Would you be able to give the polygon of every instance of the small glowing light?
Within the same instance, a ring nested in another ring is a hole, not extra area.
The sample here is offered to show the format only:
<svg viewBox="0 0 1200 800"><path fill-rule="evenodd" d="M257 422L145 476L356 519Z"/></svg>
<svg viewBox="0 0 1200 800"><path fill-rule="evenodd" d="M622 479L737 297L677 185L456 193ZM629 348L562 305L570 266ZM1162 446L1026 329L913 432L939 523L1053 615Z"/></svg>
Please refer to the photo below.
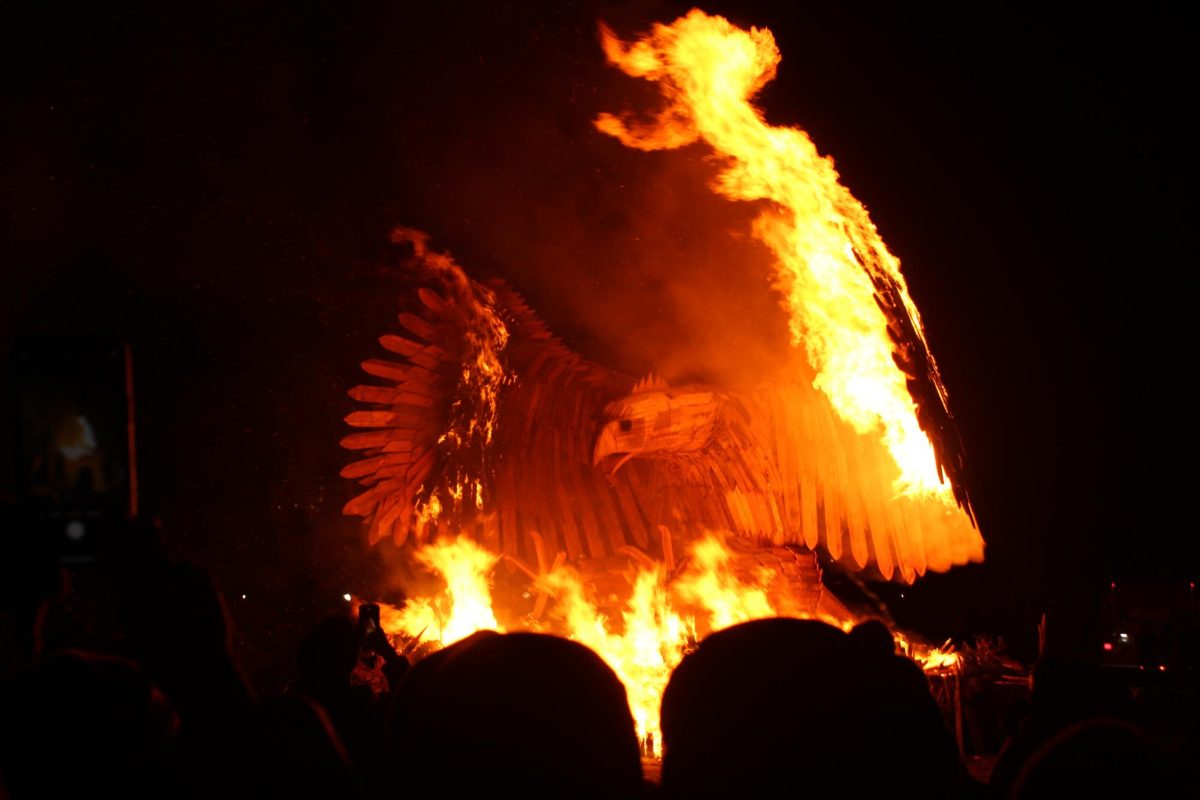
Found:
<svg viewBox="0 0 1200 800"><path fill-rule="evenodd" d="M1167 669L1166 665L1159 665L1159 667L1158 668L1160 672L1165 672Z"/></svg>
<svg viewBox="0 0 1200 800"><path fill-rule="evenodd" d="M241 599L246 599L247 595L243 593L241 596Z"/></svg>
<svg viewBox="0 0 1200 800"><path fill-rule="evenodd" d="M904 593L900 593L899 596L902 599L906 598L905 597Z"/></svg>
<svg viewBox="0 0 1200 800"><path fill-rule="evenodd" d="M1127 633L1122 632L1118 634L1119 637L1122 642L1128 642L1130 637Z"/></svg>
<svg viewBox="0 0 1200 800"><path fill-rule="evenodd" d="M1106 642L1102 644L1105 651L1112 651L1114 646L1111 642Z"/></svg>
<svg viewBox="0 0 1200 800"><path fill-rule="evenodd" d="M352 597L350 593L346 593L342 596L344 601L349 602L351 601Z"/></svg>
<svg viewBox="0 0 1200 800"><path fill-rule="evenodd" d="M1110 585L1110 589L1115 590L1116 588L1116 582L1111 582Z"/></svg>

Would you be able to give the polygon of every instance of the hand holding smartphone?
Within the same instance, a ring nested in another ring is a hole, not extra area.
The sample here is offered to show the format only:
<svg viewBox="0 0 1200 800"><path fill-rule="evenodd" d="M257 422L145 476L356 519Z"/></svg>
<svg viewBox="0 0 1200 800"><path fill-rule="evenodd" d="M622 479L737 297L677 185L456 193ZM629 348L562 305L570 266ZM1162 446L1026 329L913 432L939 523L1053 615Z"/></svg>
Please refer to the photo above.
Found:
<svg viewBox="0 0 1200 800"><path fill-rule="evenodd" d="M358 613L359 627L361 639L364 643L369 642L372 635L381 630L380 621L380 609L378 604L370 603L364 603L359 606Z"/></svg>

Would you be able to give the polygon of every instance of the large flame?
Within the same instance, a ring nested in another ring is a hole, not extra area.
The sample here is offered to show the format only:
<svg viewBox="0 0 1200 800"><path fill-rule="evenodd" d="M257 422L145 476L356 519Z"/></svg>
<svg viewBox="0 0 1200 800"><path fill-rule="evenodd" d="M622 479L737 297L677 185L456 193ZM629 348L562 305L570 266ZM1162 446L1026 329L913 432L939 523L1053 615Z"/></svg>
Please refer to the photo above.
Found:
<svg viewBox="0 0 1200 800"><path fill-rule="evenodd" d="M661 570L643 569L636 577L632 596L623 614L624 630L611 630L612 624L588 599L584 583L578 574L569 567L560 567L539 580L539 586L555 595L558 604L552 619L559 625L561 634L589 646L608 663L625 685L631 711L641 740L653 749L661 739L658 726L658 715L662 693L672 670L682 658L688 639L689 624L672 609Z"/></svg>
<svg viewBox="0 0 1200 800"><path fill-rule="evenodd" d="M816 372L815 383L830 399L837 412L861 433L879 430L901 473L896 488L903 493L931 492L954 507L952 489L941 482L932 445L920 427L903 373L896 365L884 315L877 304L871 275L887 275L898 289L918 335L922 335L917 311L909 295L896 258L889 252L862 204L840 183L831 158L821 156L807 134L799 128L770 126L750 101L773 77L781 56L768 29L741 30L724 19L694 10L670 25L657 24L650 34L631 44L622 43L608 29L602 29L604 51L611 62L630 75L657 82L668 104L650 123L602 113L595 125L629 146L646 150L674 148L703 139L725 160L714 190L736 200L769 201L754 224L754 234L777 255L777 286L785 296L793 343L804 348Z"/></svg>
<svg viewBox="0 0 1200 800"><path fill-rule="evenodd" d="M730 554L718 537L711 535L696 542L690 550L689 568L668 585L663 565L640 565L632 579L632 592L617 620L608 618L590 597L586 582L574 568L560 564L534 581L534 589L554 597L554 605L544 621L529 619L530 627L574 639L596 651L623 681L638 731L649 752L658 753L661 740L658 717L662 694L671 672L697 637L697 622L708 633L740 622L777 615L764 590L775 574L763 574L762 585L745 585L728 569ZM466 536L425 546L416 552L416 558L445 581L446 589L436 596L412 598L400 609L383 605L380 622L388 634L410 640L418 637L445 647L479 630L501 630L492 611L488 574L498 559Z"/></svg>
<svg viewBox="0 0 1200 800"><path fill-rule="evenodd" d="M479 630L502 630L493 613L490 573L498 559L496 555L480 547L465 536L455 539L438 540L417 550L415 556L418 561L444 580L446 589L436 596L412 598L400 609L382 604L380 624L389 635L402 634L405 639L421 639L445 646L460 640Z"/></svg>
<svg viewBox="0 0 1200 800"><path fill-rule="evenodd" d="M646 37L628 46L603 31L606 56L628 74L658 82L669 106L649 124L602 114L596 126L631 146L652 151L704 140L725 160L715 188L730 199L768 201L753 231L777 256L778 285L786 298L794 346L801 347L815 370L815 383L841 415L861 433L880 432L899 470L898 491L930 493L955 507L952 490L941 482L931 442L921 430L904 375L893 359L893 346L871 276L885 276L896 288L919 337L921 325L895 258L887 249L863 207L839 181L831 159L821 156L803 130L769 126L750 100L773 77L780 56L769 30L740 30L723 19L694 10L671 25L659 25ZM681 573L669 575L662 563L631 561L630 594L622 608L605 607L591 596L587 580L560 559L538 574L529 569L531 609L516 614L520 627L559 634L585 644L603 657L625 684L633 716L647 752L658 754L661 741L658 719L662 693L673 669L701 636L739 623L766 617L807 615L787 603L787 591L775 591L782 575L766 566L749 576L733 572L733 556L717 533L693 542ZM421 258L430 263L458 307L472 310L461 327L471 332L455 402L441 444L453 451L471 448L480 458L463 462L486 464L500 388L509 380L500 361L509 334L485 290L472 286L450 258L428 252L422 235L401 229L396 236L413 244ZM416 551L416 559L443 580L446 588L431 596L410 598L402 608L382 607L381 624L390 635L436 647L449 645L481 629L502 630L493 609L490 578L500 557L464 537L438 540ZM431 489L417 515L424 521L467 499L484 509L482 475L458 469L450 479ZM897 649L935 672L958 668L952 648L922 648L898 635ZM856 620L821 618L846 630Z"/></svg>
<svg viewBox="0 0 1200 800"><path fill-rule="evenodd" d="M766 568L748 582L731 571L731 553L718 534L708 534L689 547L687 568L669 581L661 564L639 565L631 577L632 592L622 608L610 617L591 597L586 580L572 567L560 564L533 580L533 589L553 597L553 604L543 620L526 614L524 627L565 636L594 649L623 681L638 733L648 753L660 753L659 711L662 694L672 671L702 636L742 622L777 616L806 616L773 601L767 593L780 575ZM387 633L406 643L419 639L434 647L447 646L479 630L503 630L493 611L489 574L499 559L466 536L450 540L439 540L416 551L416 558L444 581L446 589L432 596L410 598L402 608L381 606L381 623ZM947 649L925 649L897 634L897 649L932 671L953 667L958 657ZM848 631L855 620L821 617L825 621Z"/></svg>

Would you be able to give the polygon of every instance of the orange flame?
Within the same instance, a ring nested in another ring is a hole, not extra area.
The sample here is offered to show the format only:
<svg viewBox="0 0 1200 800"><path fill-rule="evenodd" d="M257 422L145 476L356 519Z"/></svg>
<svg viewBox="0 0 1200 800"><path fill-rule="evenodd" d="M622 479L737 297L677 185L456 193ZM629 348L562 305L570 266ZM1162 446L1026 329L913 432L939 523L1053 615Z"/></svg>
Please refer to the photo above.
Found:
<svg viewBox="0 0 1200 800"><path fill-rule="evenodd" d="M694 543L691 549L691 567L673 584L677 595L684 601L701 607L710 614L709 629L713 632L741 622L773 616L777 613L768 599L765 589L778 575L766 568L760 573L758 585L749 585L742 582L728 570L731 553L716 536L710 534Z"/></svg>
<svg viewBox="0 0 1200 800"><path fill-rule="evenodd" d="M415 598L407 602L403 608L381 605L380 624L389 635L403 634L405 638L420 637L424 640L446 646L462 639L479 630L503 630L496 620L493 610L489 576L499 557L480 547L467 537L450 540L438 540L417 550L414 558L444 579L447 587L442 594L431 598Z"/></svg>
<svg viewBox="0 0 1200 800"><path fill-rule="evenodd" d="M640 566L631 577L632 593L614 619L605 614L590 597L584 578L573 567L561 565L536 578L533 588L554 597L554 606L544 622L525 617L528 627L568 637L590 647L604 659L624 683L638 733L650 753L659 754L661 739L658 717L661 698L672 671L698 639L698 630L708 634L748 620L780 616L797 616L773 602L767 592L779 575L765 568L748 582L732 573L730 552L717 534L710 534L689 547L688 568L669 582L662 565ZM502 630L493 611L489 575L499 559L466 536L453 540L440 540L417 551L417 558L446 581L446 589L436 596L411 598L403 608L381 606L381 623L387 633L447 646L479 630ZM932 649L916 647L897 633L898 648L929 670L952 668L958 657L948 645ZM821 619L846 631L854 625L853 619Z"/></svg>
<svg viewBox="0 0 1200 800"><path fill-rule="evenodd" d="M937 495L952 509L956 505L951 489L941 482L932 445L920 427L903 372L896 367L886 318L876 303L871 274L885 274L895 281L918 336L922 336L919 318L895 258L888 250L862 204L840 183L831 158L821 156L803 129L768 125L751 100L774 76L781 57L771 32L764 28L739 29L724 18L693 10L670 25L656 24L651 33L630 45L619 41L607 28L601 30L607 59L629 75L657 82L668 104L650 123L611 114L600 114L595 126L628 146L645 150L675 148L703 139L725 162L713 190L735 200L770 202L754 223L753 232L777 257L777 286L784 296L794 346L803 347L817 375L813 384L828 396L837 412L861 433L879 430L900 472L895 489L906 494L925 492Z"/></svg>
<svg viewBox="0 0 1200 800"><path fill-rule="evenodd" d="M471 449L485 456L494 435L500 391L513 378L504 368L501 357L509 341L509 330L495 307L492 291L471 280L450 255L429 249L427 234L411 228L397 227L392 231L392 242L411 244L417 261L441 282L443 289L452 301L446 306L462 314L463 361L445 429L438 438L438 443L454 454ZM438 518L447 507L458 508L465 497L474 504L475 510L482 510L484 503L484 485L481 474L469 475L467 466L473 459L451 458L453 476L442 485L432 487L426 500L416 508L418 530Z"/></svg>
<svg viewBox="0 0 1200 800"><path fill-rule="evenodd" d="M662 693L672 670L682 658L689 626L671 607L660 569L642 569L635 579L633 594L623 614L624 630L619 632L610 631L609 620L587 599L582 578L570 567L561 567L538 579L538 587L553 594L557 601L556 618L562 634L591 648L605 660L623 682L640 740L654 743L655 751L661 739L658 723L658 714Z"/></svg>
<svg viewBox="0 0 1200 800"><path fill-rule="evenodd" d="M921 666L924 671L934 673L956 672L960 670L962 664L960 656L949 641L938 647L931 647L918 644L907 644L901 648L903 652ZM897 636L898 642L902 637Z"/></svg>

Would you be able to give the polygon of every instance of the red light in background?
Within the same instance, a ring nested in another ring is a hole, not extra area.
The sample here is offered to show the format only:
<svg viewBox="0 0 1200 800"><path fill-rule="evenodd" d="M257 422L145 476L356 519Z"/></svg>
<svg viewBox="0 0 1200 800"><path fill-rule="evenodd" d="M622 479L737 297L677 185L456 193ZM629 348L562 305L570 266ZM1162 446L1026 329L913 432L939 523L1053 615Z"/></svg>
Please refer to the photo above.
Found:
<svg viewBox="0 0 1200 800"><path fill-rule="evenodd" d="M1111 642L1106 642L1102 644L1105 651L1112 651L1114 646Z"/></svg>
<svg viewBox="0 0 1200 800"><path fill-rule="evenodd" d="M1115 590L1116 586L1116 582L1111 582L1110 585L1110 589Z"/></svg>
<svg viewBox="0 0 1200 800"><path fill-rule="evenodd" d="M1159 667L1158 668L1160 672L1165 672L1167 669L1166 665L1159 665Z"/></svg>

